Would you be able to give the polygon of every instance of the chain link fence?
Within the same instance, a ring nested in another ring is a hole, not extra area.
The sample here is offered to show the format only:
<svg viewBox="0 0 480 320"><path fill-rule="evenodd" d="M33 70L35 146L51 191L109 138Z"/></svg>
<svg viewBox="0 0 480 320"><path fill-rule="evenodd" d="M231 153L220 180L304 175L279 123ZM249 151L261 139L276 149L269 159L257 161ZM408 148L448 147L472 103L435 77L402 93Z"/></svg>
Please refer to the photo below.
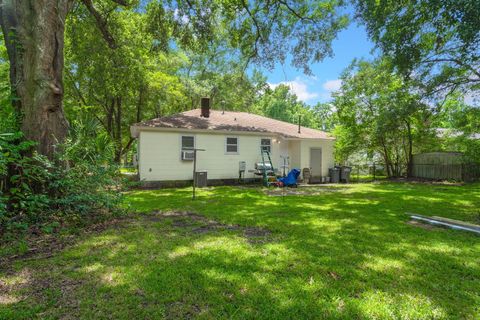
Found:
<svg viewBox="0 0 480 320"><path fill-rule="evenodd" d="M350 176L350 182L354 183L369 182L379 180L386 179L385 168L382 163L371 162L373 163L355 164L348 164L352 169Z"/></svg>

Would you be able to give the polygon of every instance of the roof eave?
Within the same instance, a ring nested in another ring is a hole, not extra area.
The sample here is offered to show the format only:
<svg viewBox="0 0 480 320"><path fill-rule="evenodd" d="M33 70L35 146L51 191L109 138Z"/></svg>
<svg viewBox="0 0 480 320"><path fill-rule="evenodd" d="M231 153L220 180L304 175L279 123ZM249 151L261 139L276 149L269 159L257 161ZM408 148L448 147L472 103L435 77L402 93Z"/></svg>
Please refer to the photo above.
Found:
<svg viewBox="0 0 480 320"><path fill-rule="evenodd" d="M277 133L266 131L253 131L231 130L202 129L178 128L160 127L136 126L131 126L130 130L132 137L137 138L140 131L163 132L194 132L199 133L222 134L230 134L247 135L278 136L283 136Z"/></svg>
<svg viewBox="0 0 480 320"><path fill-rule="evenodd" d="M140 131L163 132L193 132L215 134L227 134L250 135L273 136L280 137L285 140L291 141L308 140L330 140L334 141L336 139L333 137L316 138L304 137L296 137L286 136L280 133L273 132L267 131L256 131L226 130L204 129L175 128L159 127L137 126L135 125L130 128L132 138L138 138Z"/></svg>

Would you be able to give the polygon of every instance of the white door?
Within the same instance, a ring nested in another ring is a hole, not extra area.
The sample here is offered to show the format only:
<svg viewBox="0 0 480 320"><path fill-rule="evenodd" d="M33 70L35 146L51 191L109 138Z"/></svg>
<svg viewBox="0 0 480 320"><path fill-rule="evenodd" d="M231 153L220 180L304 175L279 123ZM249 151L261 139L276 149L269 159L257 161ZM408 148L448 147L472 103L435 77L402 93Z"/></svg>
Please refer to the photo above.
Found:
<svg viewBox="0 0 480 320"><path fill-rule="evenodd" d="M311 174L312 178L316 178L314 179L319 181L322 175L322 149L320 148L311 148L310 151L310 164Z"/></svg>

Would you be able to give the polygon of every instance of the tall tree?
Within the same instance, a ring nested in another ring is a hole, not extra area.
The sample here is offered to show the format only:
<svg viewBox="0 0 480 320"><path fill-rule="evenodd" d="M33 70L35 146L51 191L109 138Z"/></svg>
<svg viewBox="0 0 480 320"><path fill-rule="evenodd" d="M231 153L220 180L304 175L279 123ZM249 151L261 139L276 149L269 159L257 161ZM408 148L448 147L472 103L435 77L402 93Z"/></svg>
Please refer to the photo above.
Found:
<svg viewBox="0 0 480 320"><path fill-rule="evenodd" d="M461 95L457 94L451 96L446 100L445 105L438 117L436 123L437 127L441 128L437 134L441 143L443 150L448 151L463 152L466 161L480 162L480 109L477 107L473 107L465 103Z"/></svg>
<svg viewBox="0 0 480 320"><path fill-rule="evenodd" d="M0 20L10 62L10 80L16 113L22 116L22 130L27 138L38 142L39 153L48 154L53 154L53 148L57 139L61 141L65 138L67 131L67 122L64 115L62 104L63 87L62 80L64 23L67 13L72 3L70 0L51 1L47 0L16 1L12 0L1 0L0 5Z"/></svg>
<svg viewBox="0 0 480 320"><path fill-rule="evenodd" d="M0 107L0 134L15 127L13 116L12 107L10 103L10 94L9 71L9 66L8 57L5 46L3 46L2 36L0 36Z"/></svg>
<svg viewBox="0 0 480 320"><path fill-rule="evenodd" d="M87 113L99 121L115 145L115 159L118 163L121 158L132 146L133 140L129 134L129 128L132 124L173 111L180 105L186 106L185 91L177 72L186 62L182 54L172 51L168 54L152 49L153 38L146 30L145 15L132 10L124 11L113 10L109 16L109 26L111 34L117 39L125 39L117 49L111 50L100 34L96 33L92 18L82 6L74 9L68 20L66 42L66 93L65 106L68 116L75 118L81 117L81 113Z"/></svg>
<svg viewBox="0 0 480 320"><path fill-rule="evenodd" d="M424 86L427 94L440 94L441 96L459 89L477 91L480 87L480 4L478 0L429 0L409 1L387 0L355 0L359 19L366 23L369 34L378 45L385 55L393 58L394 65L403 73L419 79Z"/></svg>
<svg viewBox="0 0 480 320"><path fill-rule="evenodd" d="M312 109L315 116L319 124L319 128L323 130L328 132L332 131L335 127L337 123L337 119L334 105L331 103L326 103L318 102Z"/></svg>
<svg viewBox="0 0 480 320"><path fill-rule="evenodd" d="M335 130L338 137L337 153L343 156L343 160L356 151L365 151L370 154L379 153L383 158L388 176L399 176L405 173L410 176L413 151L421 146L422 139L427 135L431 113L430 108L419 101L419 96L414 91L411 85L398 74L391 72L390 61L383 59L372 62L362 61L353 63L342 75L342 87L335 95L334 103L337 109L339 125Z"/></svg>
<svg viewBox="0 0 480 320"><path fill-rule="evenodd" d="M192 0L152 1L152 30L156 30L156 44L151 44L163 49L171 47L171 40L177 39L181 45L187 45L200 51L205 48L220 30L225 30L226 40L225 46L232 49L247 58L247 62L263 62L271 66L276 61L285 60L287 50L294 53L293 64L309 72L309 62L318 61L331 53L331 42L339 30L346 26L347 20L345 16L339 14L337 8L343 1L332 0L292 2L287 0L255 1L234 0L230 1ZM16 97L15 104L17 112L21 116L22 128L27 138L38 142L38 151L52 158L55 144L65 138L68 126L63 109L63 57L65 20L74 2L73 0L0 0L1 24L7 46L11 69L10 76L12 89ZM101 33L111 49L118 48L119 44L109 31L107 17L110 12L101 10L105 5L112 2L119 5L128 5L128 0L80 0L93 17Z"/></svg>
<svg viewBox="0 0 480 320"><path fill-rule="evenodd" d="M347 26L349 18L338 9L345 4L342 0L295 1L287 0L273 0L269 1L259 0L231 0L227 1L213 0L177 0L166 6L163 0L155 0L150 3L149 10L152 26L158 40L165 48L173 37L177 40L179 45L185 48L191 48L198 52L205 52L214 41L218 47L219 42L232 54L238 54L245 59L245 66L252 62L272 67L276 63L285 61L287 54L292 52L292 64L308 73L310 64L333 54L331 44L338 32ZM170 21L167 26L164 21Z"/></svg>
<svg viewBox="0 0 480 320"><path fill-rule="evenodd" d="M255 111L268 117L296 124L300 121L303 126L314 128L319 128L321 124L319 122L313 110L303 102L299 100L297 96L292 92L289 86L281 84L273 89L267 88L262 96L254 106Z"/></svg>
<svg viewBox="0 0 480 320"><path fill-rule="evenodd" d="M65 20L74 2L73 0L0 0L0 22L7 49L10 65L10 81L13 98L12 102L21 124L21 128L26 138L37 142L37 151L52 158L55 151L55 145L65 139L68 127L63 108L63 89L64 43ZM98 23L108 39L109 33L105 26L105 21L98 15ZM91 0L82 0L90 8L92 13L96 13ZM110 0L119 4L126 5L126 0Z"/></svg>

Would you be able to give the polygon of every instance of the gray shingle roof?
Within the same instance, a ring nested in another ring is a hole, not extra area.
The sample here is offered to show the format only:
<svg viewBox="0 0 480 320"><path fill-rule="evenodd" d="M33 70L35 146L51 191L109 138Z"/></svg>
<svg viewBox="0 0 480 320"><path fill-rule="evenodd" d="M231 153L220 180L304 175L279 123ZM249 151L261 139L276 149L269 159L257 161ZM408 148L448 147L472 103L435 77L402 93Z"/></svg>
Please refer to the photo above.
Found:
<svg viewBox="0 0 480 320"><path fill-rule="evenodd" d="M178 128L190 130L208 130L227 131L275 133L287 138L318 139L335 139L330 134L319 130L308 128L302 126L299 134L297 125L285 122L250 113L214 110L210 110L210 115L208 119L200 116L200 108L188 111L138 123L132 126L132 134L137 135L133 132L137 132L143 128Z"/></svg>

